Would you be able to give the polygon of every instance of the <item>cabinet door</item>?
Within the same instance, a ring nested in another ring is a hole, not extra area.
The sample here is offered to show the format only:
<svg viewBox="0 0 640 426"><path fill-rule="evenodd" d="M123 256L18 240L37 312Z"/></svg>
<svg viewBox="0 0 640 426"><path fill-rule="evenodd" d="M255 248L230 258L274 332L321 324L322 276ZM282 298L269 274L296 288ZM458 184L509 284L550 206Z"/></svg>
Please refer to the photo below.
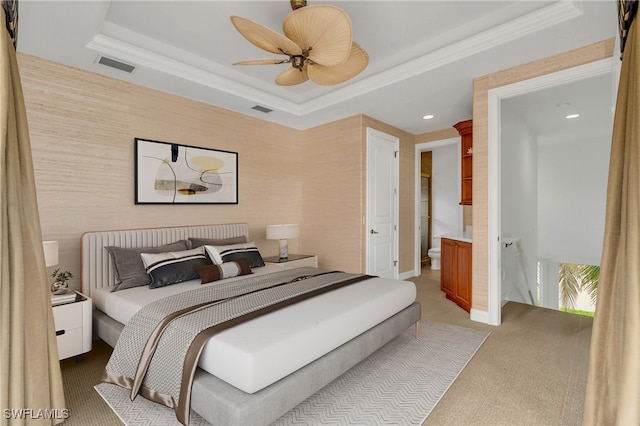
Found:
<svg viewBox="0 0 640 426"><path fill-rule="evenodd" d="M472 286L471 288L472 245L464 242L458 242L456 245L456 259L457 263L456 274L456 284L454 287L454 297L457 304L467 311L470 311L471 306Z"/></svg>
<svg viewBox="0 0 640 426"><path fill-rule="evenodd" d="M454 293L455 274L456 263L455 259L456 255L455 250L457 249L454 241L447 239L441 239L441 289L450 299Z"/></svg>

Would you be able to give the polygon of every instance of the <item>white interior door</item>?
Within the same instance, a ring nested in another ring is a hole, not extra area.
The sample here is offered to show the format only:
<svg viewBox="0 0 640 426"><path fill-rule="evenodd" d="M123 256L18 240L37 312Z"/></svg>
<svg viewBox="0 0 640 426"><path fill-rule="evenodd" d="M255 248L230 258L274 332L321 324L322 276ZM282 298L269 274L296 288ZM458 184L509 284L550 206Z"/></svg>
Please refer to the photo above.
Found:
<svg viewBox="0 0 640 426"><path fill-rule="evenodd" d="M367 127L367 214L366 218L367 232L366 274L389 278L398 278L398 272L397 212L398 206L398 138L392 136Z"/></svg>

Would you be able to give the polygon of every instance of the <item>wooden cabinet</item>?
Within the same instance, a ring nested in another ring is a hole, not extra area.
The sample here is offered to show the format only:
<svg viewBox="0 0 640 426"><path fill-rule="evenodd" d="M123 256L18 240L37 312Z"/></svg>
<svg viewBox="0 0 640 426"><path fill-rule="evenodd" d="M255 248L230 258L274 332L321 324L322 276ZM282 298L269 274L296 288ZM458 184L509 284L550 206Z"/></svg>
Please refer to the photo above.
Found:
<svg viewBox="0 0 640 426"><path fill-rule="evenodd" d="M472 289L471 281L472 265L472 244L467 242L444 238L441 238L441 290L445 293L447 298L453 301L468 312L471 310Z"/></svg>
<svg viewBox="0 0 640 426"><path fill-rule="evenodd" d="M461 137L461 198L460 205L472 205L472 197L473 147L472 120L467 120L458 123L453 126L459 133Z"/></svg>

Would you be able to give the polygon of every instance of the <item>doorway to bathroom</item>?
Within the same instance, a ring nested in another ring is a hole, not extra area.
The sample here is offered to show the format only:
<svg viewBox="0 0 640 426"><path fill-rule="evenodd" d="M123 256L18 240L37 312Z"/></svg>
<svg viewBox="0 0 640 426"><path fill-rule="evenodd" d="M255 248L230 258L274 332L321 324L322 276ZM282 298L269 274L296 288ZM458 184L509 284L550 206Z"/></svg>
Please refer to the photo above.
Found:
<svg viewBox="0 0 640 426"><path fill-rule="evenodd" d="M439 236L445 234L453 234L460 233L463 228L463 219L462 208L460 204L460 137L416 144L416 171L415 192L416 196L415 207L416 214L415 263L414 272L416 276L421 275L421 268L434 266L433 261L428 254L430 249L439 248Z"/></svg>

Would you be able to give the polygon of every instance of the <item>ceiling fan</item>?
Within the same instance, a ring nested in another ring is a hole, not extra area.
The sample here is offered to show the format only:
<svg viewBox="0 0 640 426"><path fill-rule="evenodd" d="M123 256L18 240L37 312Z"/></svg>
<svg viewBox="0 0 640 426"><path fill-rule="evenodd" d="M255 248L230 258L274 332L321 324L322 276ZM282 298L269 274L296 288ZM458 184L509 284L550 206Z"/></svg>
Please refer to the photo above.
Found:
<svg viewBox="0 0 640 426"><path fill-rule="evenodd" d="M251 20L236 16L231 16L231 20L236 29L249 41L258 47L272 53L286 55L286 59L257 59L238 62L233 65L257 65L290 63L291 67L279 74L275 80L278 85L288 86L302 83L308 80L320 85L333 85L341 83L353 77L365 69L369 62L368 54L356 43L352 41L352 27L350 17L341 9L331 5L316 5L306 6L306 0L291 0L292 11L283 21L283 35Z"/></svg>

